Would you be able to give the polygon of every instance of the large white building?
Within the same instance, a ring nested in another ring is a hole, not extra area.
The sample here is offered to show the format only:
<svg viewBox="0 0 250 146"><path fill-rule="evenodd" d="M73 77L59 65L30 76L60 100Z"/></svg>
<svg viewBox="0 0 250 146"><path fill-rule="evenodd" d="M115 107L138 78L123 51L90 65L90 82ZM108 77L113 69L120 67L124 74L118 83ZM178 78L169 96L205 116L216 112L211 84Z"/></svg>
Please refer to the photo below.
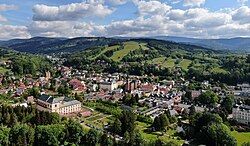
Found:
<svg viewBox="0 0 250 146"><path fill-rule="evenodd" d="M64 115L72 113L77 113L81 111L81 102L80 102L77 100L72 99L65 97L59 97L55 98L55 97L43 94L38 98L36 104L37 102L37 108L38 110L42 110L51 112L55 112L59 114Z"/></svg>
<svg viewBox="0 0 250 146"><path fill-rule="evenodd" d="M237 122L245 124L250 124L250 106L244 105L242 106L234 106L233 111L233 117Z"/></svg>

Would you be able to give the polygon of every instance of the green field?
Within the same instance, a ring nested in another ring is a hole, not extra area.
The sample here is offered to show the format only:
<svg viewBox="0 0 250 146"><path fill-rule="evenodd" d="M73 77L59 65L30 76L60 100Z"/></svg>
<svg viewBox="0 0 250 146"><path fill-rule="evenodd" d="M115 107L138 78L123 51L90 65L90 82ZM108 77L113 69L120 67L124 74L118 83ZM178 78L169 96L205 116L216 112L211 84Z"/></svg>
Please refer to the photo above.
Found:
<svg viewBox="0 0 250 146"><path fill-rule="evenodd" d="M237 142L237 145L240 146L245 142L250 142L250 132L242 132L232 131L232 135L236 138Z"/></svg>
<svg viewBox="0 0 250 146"><path fill-rule="evenodd" d="M108 51L116 49L120 47L119 45L114 45L116 46L105 47L105 49L101 51L102 52L95 56L95 58L96 58Z"/></svg>
<svg viewBox="0 0 250 146"><path fill-rule="evenodd" d="M114 52L114 53L111 57L111 59L115 61L119 61L131 51L135 50L140 48L139 44L136 42L131 41L129 42L125 42L124 45L124 49Z"/></svg>
<svg viewBox="0 0 250 146"><path fill-rule="evenodd" d="M189 65L190 65L192 61L187 59L183 59L179 64L179 65L182 69L187 70Z"/></svg>
<svg viewBox="0 0 250 146"><path fill-rule="evenodd" d="M227 71L219 67L214 67L211 71L215 73L227 73Z"/></svg>
<svg viewBox="0 0 250 146"><path fill-rule="evenodd" d="M149 64L153 64L158 65L162 67L169 68L171 68L175 66L175 59L163 57L157 57L159 58L155 58L152 60L148 61Z"/></svg>

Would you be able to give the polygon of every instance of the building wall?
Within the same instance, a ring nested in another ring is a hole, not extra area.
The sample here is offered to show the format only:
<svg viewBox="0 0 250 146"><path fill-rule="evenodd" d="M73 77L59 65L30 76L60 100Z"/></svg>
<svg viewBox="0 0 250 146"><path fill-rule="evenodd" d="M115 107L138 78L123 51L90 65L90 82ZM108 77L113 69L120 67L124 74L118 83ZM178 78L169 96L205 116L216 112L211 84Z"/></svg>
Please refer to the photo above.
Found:
<svg viewBox="0 0 250 146"><path fill-rule="evenodd" d="M50 104L48 103L38 99L37 102L37 109L44 110L51 112L55 112L59 114L68 114L76 112L80 112L81 110L81 103L68 106L62 106L64 105L60 103Z"/></svg>
<svg viewBox="0 0 250 146"><path fill-rule="evenodd" d="M79 112L81 109L81 104L74 104L76 105L66 106L59 109L59 114L68 114L76 112Z"/></svg>
<svg viewBox="0 0 250 146"><path fill-rule="evenodd" d="M249 124L250 122L250 111L248 110L241 110L237 108L233 108L233 118L240 123L247 124Z"/></svg>

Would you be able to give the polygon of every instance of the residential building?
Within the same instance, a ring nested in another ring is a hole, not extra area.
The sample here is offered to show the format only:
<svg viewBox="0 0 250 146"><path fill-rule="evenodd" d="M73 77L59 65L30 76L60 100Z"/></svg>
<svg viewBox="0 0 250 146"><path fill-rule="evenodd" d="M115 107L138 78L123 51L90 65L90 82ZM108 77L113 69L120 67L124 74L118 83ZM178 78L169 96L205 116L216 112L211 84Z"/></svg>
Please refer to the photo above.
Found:
<svg viewBox="0 0 250 146"><path fill-rule="evenodd" d="M114 91L112 90L117 89L118 86L117 85L115 81L109 81L111 82L107 81L103 81L105 82L100 82L99 86L101 90L102 88L103 90Z"/></svg>
<svg viewBox="0 0 250 146"><path fill-rule="evenodd" d="M250 124L250 106L245 105L241 105L239 106L237 105L233 107L233 117L237 122L245 124Z"/></svg>

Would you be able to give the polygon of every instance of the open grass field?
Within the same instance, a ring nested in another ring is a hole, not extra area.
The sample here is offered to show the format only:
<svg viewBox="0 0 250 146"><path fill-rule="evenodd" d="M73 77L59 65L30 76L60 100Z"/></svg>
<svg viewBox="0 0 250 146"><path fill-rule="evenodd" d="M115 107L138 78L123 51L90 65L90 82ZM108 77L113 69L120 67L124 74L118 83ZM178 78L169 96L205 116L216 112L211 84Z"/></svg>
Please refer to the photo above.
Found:
<svg viewBox="0 0 250 146"><path fill-rule="evenodd" d="M100 53L93 58L96 58L108 51L116 49L120 47L119 45L113 45L115 46L105 47L105 49L100 52L102 53Z"/></svg>
<svg viewBox="0 0 250 146"><path fill-rule="evenodd" d="M131 51L135 50L140 48L139 44L137 42L129 41L130 42L125 42L124 45L124 49L114 52L114 53L111 57L111 59L115 61L119 61Z"/></svg>
<svg viewBox="0 0 250 146"><path fill-rule="evenodd" d="M212 70L212 72L217 73L227 73L227 71L219 67L214 67Z"/></svg>
<svg viewBox="0 0 250 146"><path fill-rule="evenodd" d="M141 48L144 50L149 50L149 49L146 45L148 44L146 43L140 43Z"/></svg>
<svg viewBox="0 0 250 146"><path fill-rule="evenodd" d="M165 142L174 141L180 145L181 145L185 142L182 140L178 140L177 137L174 136L175 132L175 130L170 129L166 131L166 132L162 134L164 135L161 135L161 132L156 132L148 133L144 131L148 127L151 125L145 123L139 122L137 122L137 127L139 130L143 138L144 139L148 141L154 141L158 139L158 138Z"/></svg>
<svg viewBox="0 0 250 146"><path fill-rule="evenodd" d="M233 131L231 132L234 137L235 137L237 141L237 145L240 146L245 142L250 142L250 132L241 132Z"/></svg>
<svg viewBox="0 0 250 146"><path fill-rule="evenodd" d="M183 59L179 64L179 65L182 69L187 70L189 65L190 65L192 61L187 59Z"/></svg>
<svg viewBox="0 0 250 146"><path fill-rule="evenodd" d="M167 68L171 68L175 66L175 59L163 57L157 57L159 58L155 58L152 60L148 61L148 63L157 65Z"/></svg>

